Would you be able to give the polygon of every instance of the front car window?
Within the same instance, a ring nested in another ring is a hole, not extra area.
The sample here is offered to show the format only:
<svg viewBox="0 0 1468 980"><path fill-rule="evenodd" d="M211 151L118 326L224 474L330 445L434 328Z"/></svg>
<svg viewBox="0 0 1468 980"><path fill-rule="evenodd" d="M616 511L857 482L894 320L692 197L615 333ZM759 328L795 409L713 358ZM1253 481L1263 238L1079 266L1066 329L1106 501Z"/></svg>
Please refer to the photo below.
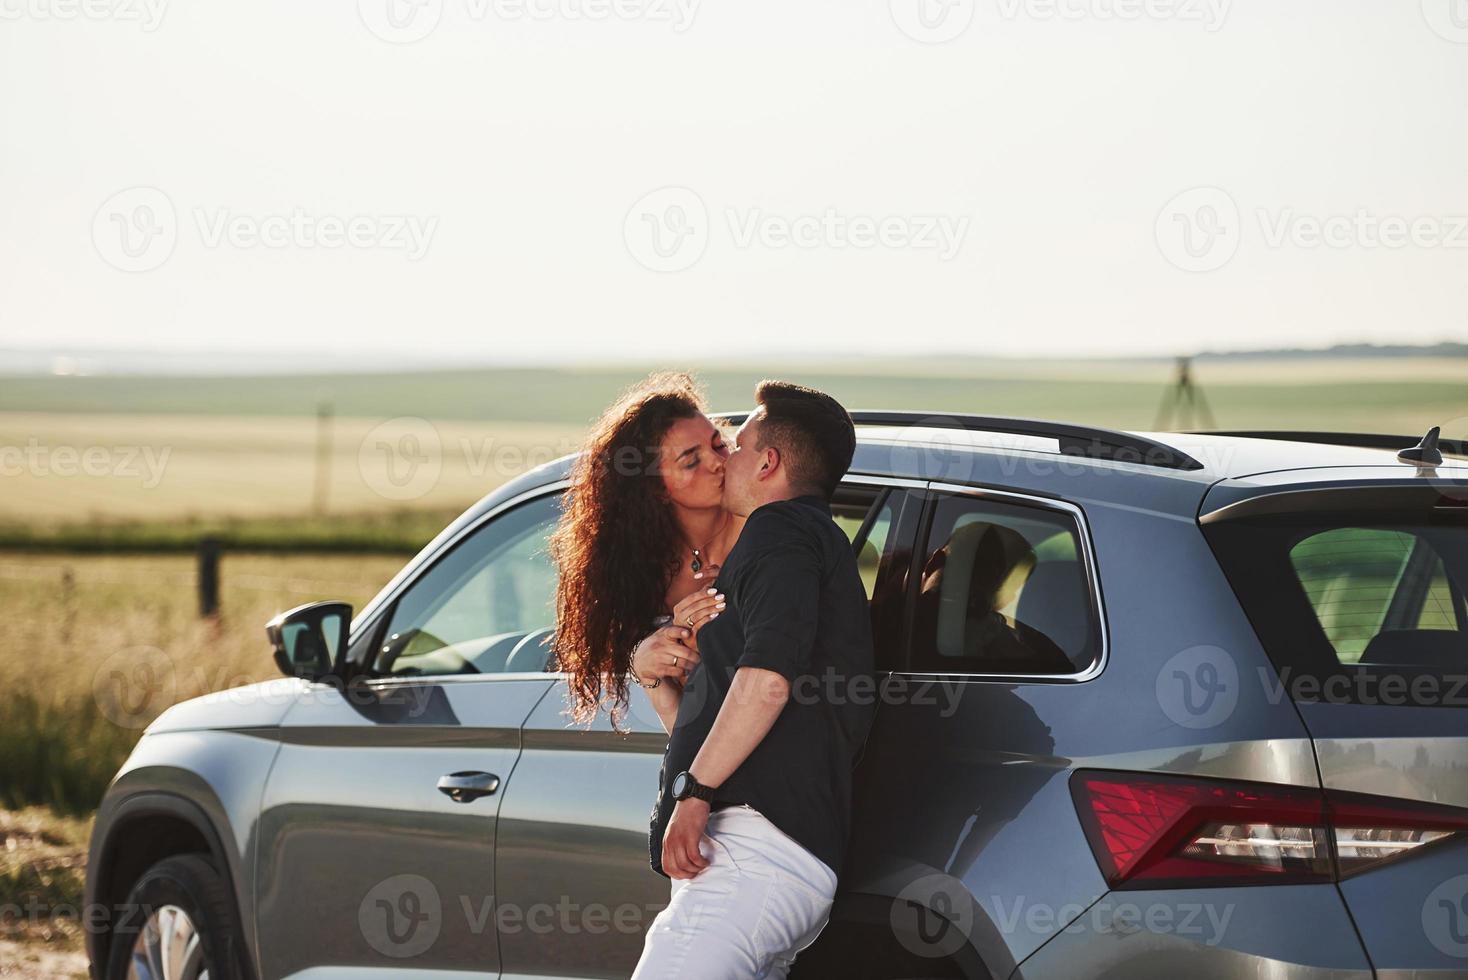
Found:
<svg viewBox="0 0 1468 980"><path fill-rule="evenodd" d="M554 625L555 570L546 543L560 515L559 494L554 493L522 504L490 520L442 557L393 604L374 668L379 675L414 676L496 673L544 669L550 650L540 642Z"/></svg>
<svg viewBox="0 0 1468 980"><path fill-rule="evenodd" d="M551 657L546 641L554 629L556 572L548 550L548 539L560 517L560 493L552 493L520 505L490 520L419 576L395 602L380 637L373 671L376 675L405 677L484 674L547 669ZM882 487L842 486L831 504L833 519L852 539L866 591L871 598L881 564L887 556L897 503Z"/></svg>

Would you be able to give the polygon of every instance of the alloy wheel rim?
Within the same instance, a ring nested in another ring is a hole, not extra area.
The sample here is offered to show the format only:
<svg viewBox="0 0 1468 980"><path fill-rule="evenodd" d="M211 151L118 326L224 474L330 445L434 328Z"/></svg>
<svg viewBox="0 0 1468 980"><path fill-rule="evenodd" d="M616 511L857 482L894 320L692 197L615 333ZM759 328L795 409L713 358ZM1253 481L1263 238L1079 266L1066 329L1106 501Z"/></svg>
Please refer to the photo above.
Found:
<svg viewBox="0 0 1468 980"><path fill-rule="evenodd" d="M135 940L130 958L126 980L209 980L210 974L199 932L187 911L175 905L164 905L154 910Z"/></svg>

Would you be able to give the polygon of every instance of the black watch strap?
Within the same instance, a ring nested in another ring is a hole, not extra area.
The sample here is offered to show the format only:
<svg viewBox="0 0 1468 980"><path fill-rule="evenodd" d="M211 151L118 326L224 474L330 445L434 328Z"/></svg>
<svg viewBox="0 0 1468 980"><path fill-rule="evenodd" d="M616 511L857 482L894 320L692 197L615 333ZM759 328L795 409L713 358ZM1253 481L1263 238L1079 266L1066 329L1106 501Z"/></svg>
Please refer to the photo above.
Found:
<svg viewBox="0 0 1468 980"><path fill-rule="evenodd" d="M685 770L674 776L674 785L676 786L680 779L684 780L684 791L681 795L675 794L675 799L679 800L692 797L711 803L716 801L715 793L717 788L707 786L698 782L691 772Z"/></svg>

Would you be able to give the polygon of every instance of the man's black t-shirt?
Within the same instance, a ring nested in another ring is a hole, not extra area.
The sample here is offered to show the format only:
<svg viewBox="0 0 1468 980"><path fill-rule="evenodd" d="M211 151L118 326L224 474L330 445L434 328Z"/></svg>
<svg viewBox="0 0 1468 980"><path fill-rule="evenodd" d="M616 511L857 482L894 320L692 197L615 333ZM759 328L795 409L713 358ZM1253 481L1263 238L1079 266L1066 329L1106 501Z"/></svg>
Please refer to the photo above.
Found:
<svg viewBox="0 0 1468 980"><path fill-rule="evenodd" d="M689 768L712 727L739 666L771 669L791 681L790 697L768 733L715 794L720 802L747 803L839 874L850 828L851 768L873 717L876 689L868 603L850 540L834 521L825 499L812 495L764 504L752 512L718 575L717 586L726 596L726 610L698 632L700 662L688 679L660 773L658 798L652 813L649 844L652 867L661 875L662 838L674 807L670 786L674 775Z"/></svg>

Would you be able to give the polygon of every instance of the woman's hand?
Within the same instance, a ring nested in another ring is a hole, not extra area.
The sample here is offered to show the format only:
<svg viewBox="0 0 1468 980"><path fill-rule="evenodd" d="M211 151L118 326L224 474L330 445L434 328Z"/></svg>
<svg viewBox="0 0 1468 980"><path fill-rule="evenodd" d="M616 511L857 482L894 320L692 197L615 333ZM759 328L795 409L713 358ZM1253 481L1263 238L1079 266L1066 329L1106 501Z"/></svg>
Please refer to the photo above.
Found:
<svg viewBox="0 0 1468 980"><path fill-rule="evenodd" d="M693 631L686 627L670 625L658 629L640 642L634 651L631 666L634 674L644 686L652 684L655 679L667 679L682 685L699 661L699 655L696 649L690 649L684 642L692 639Z"/></svg>
<svg viewBox="0 0 1468 980"><path fill-rule="evenodd" d="M678 602L673 611L673 624L688 629L691 635L683 641L684 645L692 650L697 651L697 634L700 629L723 611L726 605L724 594L711 587L696 591Z"/></svg>

